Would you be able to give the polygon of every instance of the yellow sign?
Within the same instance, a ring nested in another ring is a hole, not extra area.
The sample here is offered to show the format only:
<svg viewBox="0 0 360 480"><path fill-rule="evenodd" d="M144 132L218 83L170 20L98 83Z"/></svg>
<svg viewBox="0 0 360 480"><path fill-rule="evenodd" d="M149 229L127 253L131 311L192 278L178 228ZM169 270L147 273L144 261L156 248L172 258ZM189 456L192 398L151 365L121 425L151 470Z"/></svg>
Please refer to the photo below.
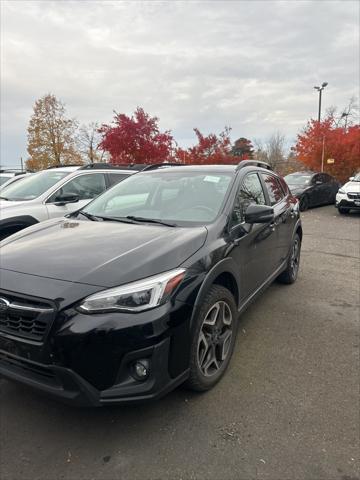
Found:
<svg viewBox="0 0 360 480"><path fill-rule="evenodd" d="M335 159L331 158L330 158L328 159L327 160L327 164L334 164L335 163Z"/></svg>

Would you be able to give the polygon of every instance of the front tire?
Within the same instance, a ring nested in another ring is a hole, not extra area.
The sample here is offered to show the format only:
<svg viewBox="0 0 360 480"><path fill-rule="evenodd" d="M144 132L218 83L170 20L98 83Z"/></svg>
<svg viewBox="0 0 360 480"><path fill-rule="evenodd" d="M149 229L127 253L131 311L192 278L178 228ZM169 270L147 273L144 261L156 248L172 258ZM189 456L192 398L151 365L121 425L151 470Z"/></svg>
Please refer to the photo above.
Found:
<svg viewBox="0 0 360 480"><path fill-rule="evenodd" d="M299 269L300 261L301 243L301 239L297 233L294 238L292 243L291 250L287 264L286 270L285 270L279 275L278 280L282 283L287 284L291 284L295 282L297 278Z"/></svg>
<svg viewBox="0 0 360 480"><path fill-rule="evenodd" d="M195 320L190 350L190 375L185 385L192 390L197 391L205 391L210 389L219 381L226 371L232 355L236 339L238 320L238 314L236 304L233 296L230 291L219 285L213 285L210 289L205 297Z"/></svg>

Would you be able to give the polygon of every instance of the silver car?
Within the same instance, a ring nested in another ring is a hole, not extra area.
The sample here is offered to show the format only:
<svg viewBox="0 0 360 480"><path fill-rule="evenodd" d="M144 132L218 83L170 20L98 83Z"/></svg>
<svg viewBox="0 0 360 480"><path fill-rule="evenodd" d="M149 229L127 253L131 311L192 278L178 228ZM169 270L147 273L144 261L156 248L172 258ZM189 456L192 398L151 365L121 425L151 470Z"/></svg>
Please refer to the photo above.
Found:
<svg viewBox="0 0 360 480"><path fill-rule="evenodd" d="M1 189L0 196L0 240L22 229L42 221L57 217L61 217L83 207L95 197L136 171L127 169L97 167L92 165L83 167L76 167L72 166L48 169L32 175Z"/></svg>

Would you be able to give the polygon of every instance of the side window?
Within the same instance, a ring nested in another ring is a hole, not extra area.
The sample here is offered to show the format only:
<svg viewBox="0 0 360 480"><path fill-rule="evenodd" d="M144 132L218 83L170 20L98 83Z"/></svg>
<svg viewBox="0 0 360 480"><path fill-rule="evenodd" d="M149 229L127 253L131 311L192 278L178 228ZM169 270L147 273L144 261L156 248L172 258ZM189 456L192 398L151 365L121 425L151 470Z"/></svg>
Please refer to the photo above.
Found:
<svg viewBox="0 0 360 480"><path fill-rule="evenodd" d="M239 189L236 197L233 211L232 216L232 223L235 225L244 221L244 217L245 211L248 206L253 203L261 205L265 205L266 203L263 189L259 178L256 173L251 173L246 176L243 181Z"/></svg>
<svg viewBox="0 0 360 480"><path fill-rule="evenodd" d="M271 205L272 206L280 202L284 197L285 196L278 178L272 175L268 174L263 174L262 172L262 177L265 183L266 188L268 193Z"/></svg>
<svg viewBox="0 0 360 480"><path fill-rule="evenodd" d="M51 196L48 202L55 202L58 196L65 194L75 194L79 196L79 200L83 200L92 199L100 194L106 190L105 178L103 173L95 173L93 174L86 174L78 176L69 181L65 184Z"/></svg>
<svg viewBox="0 0 360 480"><path fill-rule="evenodd" d="M331 177L329 175L325 174L321 174L320 177L322 182L325 183L329 183L331 179Z"/></svg>
<svg viewBox="0 0 360 480"><path fill-rule="evenodd" d="M124 174L114 173L108 173L107 175L108 179L109 187L111 187L119 182L128 176L129 175Z"/></svg>

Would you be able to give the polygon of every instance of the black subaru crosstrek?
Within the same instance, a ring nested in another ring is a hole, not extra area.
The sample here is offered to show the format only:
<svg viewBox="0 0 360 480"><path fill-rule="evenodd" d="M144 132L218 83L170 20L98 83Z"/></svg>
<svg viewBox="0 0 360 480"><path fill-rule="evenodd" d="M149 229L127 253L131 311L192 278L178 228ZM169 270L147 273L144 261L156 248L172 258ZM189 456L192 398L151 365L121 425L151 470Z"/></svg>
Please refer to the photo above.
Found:
<svg viewBox="0 0 360 480"><path fill-rule="evenodd" d="M81 405L104 405L156 399L185 381L193 390L204 391L215 385L225 372L233 352L239 315L254 298L276 278L287 284L294 283L298 273L302 233L298 201L290 192L284 180L263 163L243 160L238 166L179 166L163 168L134 175L107 191L84 208L61 219L55 219L27 228L0 243L0 374L5 378L17 381L66 401Z"/></svg>

